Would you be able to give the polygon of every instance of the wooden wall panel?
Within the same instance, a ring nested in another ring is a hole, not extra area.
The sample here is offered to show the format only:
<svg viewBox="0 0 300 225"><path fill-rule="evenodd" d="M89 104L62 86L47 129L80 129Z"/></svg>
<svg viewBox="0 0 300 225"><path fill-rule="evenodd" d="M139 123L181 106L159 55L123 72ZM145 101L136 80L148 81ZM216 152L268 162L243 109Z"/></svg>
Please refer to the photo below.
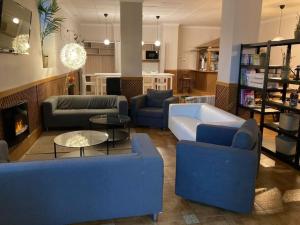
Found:
<svg viewBox="0 0 300 225"><path fill-rule="evenodd" d="M130 98L139 95L141 95L143 91L143 78L141 77L122 77L121 80L121 91L122 95L126 96L127 100L130 101Z"/></svg>
<svg viewBox="0 0 300 225"><path fill-rule="evenodd" d="M108 73L114 73L115 71L115 59L113 55L88 55L87 60L85 67L85 73L88 74L99 73L103 72Z"/></svg>
<svg viewBox="0 0 300 225"><path fill-rule="evenodd" d="M217 82L216 91L216 106L226 111L233 113L235 113L236 104L237 98L237 91L238 87L237 84L229 84L221 82Z"/></svg>

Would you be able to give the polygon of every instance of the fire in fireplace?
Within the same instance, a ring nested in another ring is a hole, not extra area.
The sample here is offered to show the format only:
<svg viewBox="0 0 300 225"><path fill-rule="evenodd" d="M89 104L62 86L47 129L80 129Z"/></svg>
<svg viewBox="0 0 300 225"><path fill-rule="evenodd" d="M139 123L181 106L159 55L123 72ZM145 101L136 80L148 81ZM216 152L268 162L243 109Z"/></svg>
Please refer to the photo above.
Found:
<svg viewBox="0 0 300 225"><path fill-rule="evenodd" d="M28 126L23 119L18 119L15 123L15 131L17 136L21 134L27 130Z"/></svg>
<svg viewBox="0 0 300 225"><path fill-rule="evenodd" d="M22 102L18 104L8 108L2 109L2 114L4 129L4 137L10 147L11 146L16 145L26 138L29 134L28 112L28 106L27 102Z"/></svg>

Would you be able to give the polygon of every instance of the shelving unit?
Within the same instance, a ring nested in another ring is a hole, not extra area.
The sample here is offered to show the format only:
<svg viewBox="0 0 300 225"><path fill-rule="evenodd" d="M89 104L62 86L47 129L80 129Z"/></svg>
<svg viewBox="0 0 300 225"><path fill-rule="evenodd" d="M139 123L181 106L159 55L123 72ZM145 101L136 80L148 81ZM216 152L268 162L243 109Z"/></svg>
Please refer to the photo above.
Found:
<svg viewBox="0 0 300 225"><path fill-rule="evenodd" d="M142 47L142 67L143 71L148 72L156 71L157 72L161 70L161 66L162 66L160 62L162 57L161 55L162 51L161 50L161 46L158 47L156 46L152 43L144 43L144 44ZM149 51L155 51L158 53L159 57L158 59L146 59L146 52Z"/></svg>
<svg viewBox="0 0 300 225"><path fill-rule="evenodd" d="M196 68L197 71L208 72L218 72L219 50L220 39L217 39L201 45L196 48L197 55ZM201 62L203 58L204 62L204 64L203 66Z"/></svg>
<svg viewBox="0 0 300 225"><path fill-rule="evenodd" d="M286 136L295 140L297 144L296 150L296 154L291 156L286 156L282 154L263 146L264 151L292 165L299 170L300 166L299 163L300 153L300 123L297 134L284 130L279 127L278 119L272 122L266 121L265 116L268 115L277 115L279 119L279 114L285 112L292 112L300 114L300 104L295 107L290 107L288 94L293 88L288 87L291 85L300 85L300 80L295 80L289 74L288 78L282 79L280 75L284 72L282 68L290 66L292 47L295 45L300 45L300 40L290 39L292 40L275 41L277 42L271 41L259 43L241 45L239 77L238 91L236 113L238 115L241 109L249 111L252 118L256 112L260 117L260 129L263 135L264 129L267 129ZM278 66L270 65L271 52L274 47L280 47L286 51L286 58L284 66ZM251 70L255 78L257 77L262 80L262 85L253 86L245 84L245 80L247 81L253 79L251 76ZM245 105L245 96L242 96L243 93L250 93L250 100L253 98L252 93L255 96L254 105ZM270 84L273 84L277 87L270 87ZM257 58L263 55L258 61ZM245 57L249 57L249 61L245 58ZM255 105L256 101L260 104Z"/></svg>
<svg viewBox="0 0 300 225"><path fill-rule="evenodd" d="M84 41L84 46L87 53L87 60L84 69L84 73L87 74L99 73L104 72L108 73L108 72L112 73L115 72L116 62L115 63L116 53L116 45L115 43L111 43L108 45L103 44L105 43L87 41L85 43Z"/></svg>

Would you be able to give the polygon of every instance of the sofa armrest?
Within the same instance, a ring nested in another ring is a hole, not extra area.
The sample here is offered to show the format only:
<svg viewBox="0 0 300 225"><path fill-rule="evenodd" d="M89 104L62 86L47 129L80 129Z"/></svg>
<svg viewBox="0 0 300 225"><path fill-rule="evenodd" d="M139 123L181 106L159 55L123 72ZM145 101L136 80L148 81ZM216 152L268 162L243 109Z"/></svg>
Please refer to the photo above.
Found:
<svg viewBox="0 0 300 225"><path fill-rule="evenodd" d="M237 131L239 129L237 128L223 126L219 126L206 124L201 124L197 126L196 137L196 141L199 142L209 143L211 144L227 146L231 146L233 137Z"/></svg>
<svg viewBox="0 0 300 225"><path fill-rule="evenodd" d="M43 112L47 114L51 114L56 110L57 106L57 96L53 96L51 97L50 97L43 101L42 105L43 107Z"/></svg>
<svg viewBox="0 0 300 225"><path fill-rule="evenodd" d="M197 115L200 109L202 104L201 103L197 103L189 104L183 103L185 104L171 104L169 108L169 117L176 116L182 116L193 117L197 117Z"/></svg>
<svg viewBox="0 0 300 225"><path fill-rule="evenodd" d="M43 101L42 106L43 116L44 126L47 130L48 128L48 126L51 121L51 118L53 114L57 107L57 96L53 96Z"/></svg>
<svg viewBox="0 0 300 225"><path fill-rule="evenodd" d="M119 113L119 114L124 115L128 115L128 102L126 97L124 96L117 96L117 106Z"/></svg>
<svg viewBox="0 0 300 225"><path fill-rule="evenodd" d="M146 95L141 95L133 97L132 96L130 103L131 114L133 118L134 121L137 114L138 109L141 108L145 107L146 103Z"/></svg>
<svg viewBox="0 0 300 225"><path fill-rule="evenodd" d="M10 162L9 161L8 145L7 142L3 140L0 140L0 163Z"/></svg>
<svg viewBox="0 0 300 225"><path fill-rule="evenodd" d="M163 127L166 128L168 127L169 109L169 107L172 103L173 104L179 103L179 97L175 96L172 96L172 97L165 99L163 103L163 123L164 123Z"/></svg>
<svg viewBox="0 0 300 225"><path fill-rule="evenodd" d="M228 147L209 144L198 142L182 141L177 144L176 159L176 194L184 197L190 199L204 203L209 204L239 212L250 213L253 206L255 193L255 186L257 171L257 167L258 161L256 152Z"/></svg>

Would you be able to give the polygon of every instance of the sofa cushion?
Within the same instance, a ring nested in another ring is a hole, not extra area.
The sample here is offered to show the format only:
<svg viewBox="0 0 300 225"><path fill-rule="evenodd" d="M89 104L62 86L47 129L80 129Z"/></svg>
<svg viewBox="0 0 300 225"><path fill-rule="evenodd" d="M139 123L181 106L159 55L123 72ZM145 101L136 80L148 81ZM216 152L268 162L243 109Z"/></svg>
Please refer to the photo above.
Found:
<svg viewBox="0 0 300 225"><path fill-rule="evenodd" d="M173 90L157 90L149 89L147 93L147 103L146 103L148 107L163 107L163 104L164 100L173 96Z"/></svg>
<svg viewBox="0 0 300 225"><path fill-rule="evenodd" d="M236 133L233 138L232 145L232 147L251 150L255 145L257 141L259 131L256 122L253 120L247 120Z"/></svg>
<svg viewBox="0 0 300 225"><path fill-rule="evenodd" d="M144 107L146 108L142 108L138 110L137 115L143 117L162 118L163 116L163 108L151 107Z"/></svg>
<svg viewBox="0 0 300 225"><path fill-rule="evenodd" d="M87 116L106 114L117 114L118 112L118 110L116 109L67 109L61 110L61 109L59 110L54 110L56 111L52 114L55 116L60 116L64 115L69 116L70 115L78 116L78 117L82 115L89 115Z"/></svg>
<svg viewBox="0 0 300 225"><path fill-rule="evenodd" d="M59 96L58 99L57 105L57 109L103 109L116 108L117 106L117 96Z"/></svg>
<svg viewBox="0 0 300 225"><path fill-rule="evenodd" d="M240 127L244 122L244 120L237 117L237 116L227 112L216 107L212 106L208 104L202 104L200 109L199 109L197 117L202 121L208 124L220 125L227 126L231 126L230 123L234 124L234 123Z"/></svg>
<svg viewBox="0 0 300 225"><path fill-rule="evenodd" d="M183 116L174 116L169 118L169 127L172 131L175 136L180 140L184 140L195 141L196 139L196 133L197 127L200 123L201 125L201 121L195 118Z"/></svg>

